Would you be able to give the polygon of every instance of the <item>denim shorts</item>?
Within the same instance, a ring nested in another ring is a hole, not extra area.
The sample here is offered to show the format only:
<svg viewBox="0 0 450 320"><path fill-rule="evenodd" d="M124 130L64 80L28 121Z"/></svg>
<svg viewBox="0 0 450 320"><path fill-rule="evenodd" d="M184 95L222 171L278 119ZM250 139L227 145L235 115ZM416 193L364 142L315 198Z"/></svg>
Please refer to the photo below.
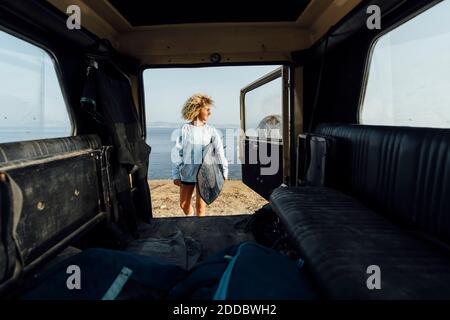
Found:
<svg viewBox="0 0 450 320"><path fill-rule="evenodd" d="M188 182L182 181L180 182L184 185L190 185L195 186L196 184L196 182Z"/></svg>

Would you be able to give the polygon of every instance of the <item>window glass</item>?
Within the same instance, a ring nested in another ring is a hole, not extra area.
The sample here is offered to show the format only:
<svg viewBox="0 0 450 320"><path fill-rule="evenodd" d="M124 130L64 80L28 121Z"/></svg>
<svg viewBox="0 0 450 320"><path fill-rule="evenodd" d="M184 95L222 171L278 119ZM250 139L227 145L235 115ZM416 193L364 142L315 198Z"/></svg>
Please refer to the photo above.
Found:
<svg viewBox="0 0 450 320"><path fill-rule="evenodd" d="M53 60L45 50L4 32L0 31L0 98L2 102L0 110L0 143L42 139L69 136L72 131L71 124L66 106L58 80Z"/></svg>
<svg viewBox="0 0 450 320"><path fill-rule="evenodd" d="M369 70L365 95L360 112L360 123L365 124L403 126L450 128L450 79L449 75L450 65L450 1L443 1L435 6L384 35L377 42L373 50Z"/></svg>
<svg viewBox="0 0 450 320"><path fill-rule="evenodd" d="M246 93L245 98L245 128L247 136L262 139L282 139L282 79L280 77Z"/></svg>

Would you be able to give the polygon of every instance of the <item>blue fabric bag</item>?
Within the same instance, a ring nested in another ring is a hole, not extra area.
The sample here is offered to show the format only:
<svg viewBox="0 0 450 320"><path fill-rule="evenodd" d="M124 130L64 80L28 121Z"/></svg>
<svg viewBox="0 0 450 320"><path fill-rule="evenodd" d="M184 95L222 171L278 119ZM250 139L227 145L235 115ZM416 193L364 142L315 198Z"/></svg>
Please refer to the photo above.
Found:
<svg viewBox="0 0 450 320"><path fill-rule="evenodd" d="M169 295L170 299L217 300L303 300L319 299L318 292L311 282L309 275L303 267L303 260L293 261L283 254L270 248L262 246L254 242L245 242L235 246L231 247L215 255L193 268L188 276L174 287Z"/></svg>
<svg viewBox="0 0 450 320"><path fill-rule="evenodd" d="M161 262L157 259L132 253L103 249L89 249L62 261L53 267L38 275L36 280L21 298L27 300L89 300L156 299L165 299L171 288L186 276L186 271L178 266ZM68 271L69 266L78 266L80 271L81 288L68 289L67 282L72 273Z"/></svg>

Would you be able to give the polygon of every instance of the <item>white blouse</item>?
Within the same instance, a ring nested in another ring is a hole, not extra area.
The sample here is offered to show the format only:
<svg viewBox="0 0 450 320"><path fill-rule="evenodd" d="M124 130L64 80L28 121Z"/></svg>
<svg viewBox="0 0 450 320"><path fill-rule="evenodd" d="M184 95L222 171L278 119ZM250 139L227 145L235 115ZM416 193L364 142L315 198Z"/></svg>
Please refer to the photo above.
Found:
<svg viewBox="0 0 450 320"><path fill-rule="evenodd" d="M218 155L223 168L224 177L228 179L228 162L225 156L222 139L217 130L213 127L207 124L200 126L195 126L189 123L187 123L182 126L171 154L172 164L172 179L174 180L179 179L185 182L196 182L196 176L203 159L203 154L205 146L212 142L215 149Z"/></svg>

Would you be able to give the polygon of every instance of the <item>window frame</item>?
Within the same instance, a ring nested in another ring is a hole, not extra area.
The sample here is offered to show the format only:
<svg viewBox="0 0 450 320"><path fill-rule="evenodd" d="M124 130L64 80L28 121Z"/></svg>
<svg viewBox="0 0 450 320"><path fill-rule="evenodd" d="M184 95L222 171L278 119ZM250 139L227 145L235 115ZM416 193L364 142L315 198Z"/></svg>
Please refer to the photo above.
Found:
<svg viewBox="0 0 450 320"><path fill-rule="evenodd" d="M406 23L407 23L423 13L427 11L443 1L445 0L434 0L417 11L409 15L395 23L391 25L377 34L371 41L365 58L364 69L362 80L362 84L359 98L356 119L358 125L377 125L375 124L365 124L361 123L361 115L364 105L366 94L367 87L374 50L378 42L382 37Z"/></svg>
<svg viewBox="0 0 450 320"><path fill-rule="evenodd" d="M245 139L256 141L271 143L276 143L282 145L284 144L284 126L289 124L284 124L285 120L284 113L286 112L285 108L286 108L283 104L283 92L284 86L285 74L283 74L285 65L281 65L280 67L265 75L246 86L245 88L241 89L242 101L241 101L243 109L241 115L241 128L245 134ZM246 98L247 94L277 79L281 79L281 98L282 102L281 109L282 126L281 127L281 138L262 138L258 136L248 136L246 132L247 126L245 113L246 109ZM289 105L286 107L289 108Z"/></svg>
<svg viewBox="0 0 450 320"><path fill-rule="evenodd" d="M23 35L8 28L0 24L0 31L6 33L11 36L23 41L27 43L35 46L44 51L49 57L52 60L58 83L65 105L65 109L68 115L70 126L70 136L56 137L54 138L63 138L72 137L77 135L77 127L74 114L69 100L67 96L66 88L65 87L58 57L51 49L47 47L43 44Z"/></svg>

